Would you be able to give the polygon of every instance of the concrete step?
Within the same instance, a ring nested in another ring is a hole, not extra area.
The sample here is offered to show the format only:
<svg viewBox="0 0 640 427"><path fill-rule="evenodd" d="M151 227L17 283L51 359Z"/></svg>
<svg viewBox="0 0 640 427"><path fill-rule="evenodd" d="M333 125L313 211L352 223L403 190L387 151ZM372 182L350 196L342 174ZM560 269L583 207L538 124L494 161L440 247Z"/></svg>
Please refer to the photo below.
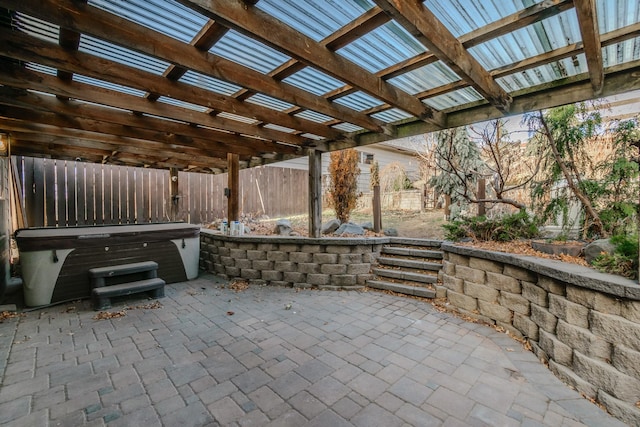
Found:
<svg viewBox="0 0 640 427"><path fill-rule="evenodd" d="M436 294L434 290L422 287L396 283L389 282L378 280L367 280L367 286L376 289L387 290L407 295L418 296L428 298L435 298Z"/></svg>
<svg viewBox="0 0 640 427"><path fill-rule="evenodd" d="M375 268L371 271L378 277L382 277L399 280L422 283L437 283L437 274L427 274L410 272L402 270L389 269L381 268Z"/></svg>
<svg viewBox="0 0 640 427"><path fill-rule="evenodd" d="M442 263L436 263L432 262L411 260L399 258L383 257L382 256L378 258L378 263L381 265L393 266L414 269L418 270L422 270L439 271L442 267Z"/></svg>
<svg viewBox="0 0 640 427"><path fill-rule="evenodd" d="M443 255L442 251L437 250L433 250L417 249L401 247L389 246L384 246L382 249L382 254L397 255L417 258L436 259L442 259Z"/></svg>
<svg viewBox="0 0 640 427"><path fill-rule="evenodd" d="M424 239L405 238L391 237L390 240L390 244L394 245L411 246L425 247L436 248L441 248L442 240Z"/></svg>

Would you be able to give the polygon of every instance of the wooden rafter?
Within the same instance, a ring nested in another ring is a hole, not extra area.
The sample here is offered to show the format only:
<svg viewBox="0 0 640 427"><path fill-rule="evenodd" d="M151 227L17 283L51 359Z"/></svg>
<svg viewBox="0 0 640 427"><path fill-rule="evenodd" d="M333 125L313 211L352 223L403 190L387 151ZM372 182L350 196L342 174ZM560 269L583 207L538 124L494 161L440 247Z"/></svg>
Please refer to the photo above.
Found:
<svg viewBox="0 0 640 427"><path fill-rule="evenodd" d="M463 79L468 81L473 87L495 107L504 112L508 112L511 99L510 95L503 90L491 76L470 53L466 50L462 44L437 18L431 11L420 2L414 1L380 0L375 0L377 4L391 16L412 35L421 42L437 57L446 64Z"/></svg>
<svg viewBox="0 0 640 427"><path fill-rule="evenodd" d="M0 55L25 61L38 63L55 68L80 73L87 76L102 79L108 78L111 82L141 90L152 89L154 93L162 93L172 98L221 111L225 111L290 128L298 129L330 139L339 139L344 138L341 133L324 125L299 118L264 107L240 103L232 97L219 94L181 82L173 82L154 74L82 52L67 52L52 44L29 35L0 29L0 38L6 41L0 45ZM247 133L248 129L243 125L236 128L231 122L227 130L232 132ZM302 145L318 143L310 141L302 141Z"/></svg>
<svg viewBox="0 0 640 427"><path fill-rule="evenodd" d="M197 72L242 86L332 117L339 117L345 121L372 131L389 133L384 124L339 104L331 103L324 99L291 85L277 81L268 76L208 52L203 52L191 45L89 5L79 4L71 0L1 0L0 4L9 9L18 11L82 33L91 35L175 64Z"/></svg>
<svg viewBox="0 0 640 427"><path fill-rule="evenodd" d="M178 0L183 4L225 25L260 41L304 63L320 70L372 96L382 100L421 119L443 126L444 116L421 102L416 98L394 87L368 71L333 52L321 44L254 7L247 7L241 0L228 0L223 2L207 0Z"/></svg>
<svg viewBox="0 0 640 427"><path fill-rule="evenodd" d="M589 70L590 78L593 90L595 95L599 95L602 91L604 80L604 76L602 50L598 25L595 2L592 0L583 0L575 2L575 8L578 19L586 59Z"/></svg>

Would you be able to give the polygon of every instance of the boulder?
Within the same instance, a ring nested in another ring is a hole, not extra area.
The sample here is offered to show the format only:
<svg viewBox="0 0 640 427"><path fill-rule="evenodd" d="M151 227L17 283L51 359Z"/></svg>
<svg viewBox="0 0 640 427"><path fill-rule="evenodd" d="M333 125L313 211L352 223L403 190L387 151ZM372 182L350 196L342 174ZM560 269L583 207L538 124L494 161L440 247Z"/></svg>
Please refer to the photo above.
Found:
<svg viewBox="0 0 640 427"><path fill-rule="evenodd" d="M385 236L396 237L398 236L398 231L394 228L389 228L384 230L383 231Z"/></svg>
<svg viewBox="0 0 640 427"><path fill-rule="evenodd" d="M291 224L291 222L287 219L281 219L276 222L274 233L278 235L287 236L289 236L293 230Z"/></svg>
<svg viewBox="0 0 640 427"><path fill-rule="evenodd" d="M324 235L325 234L329 234L333 233L339 228L341 224L339 220L337 219L333 219L329 221L322 225L321 229L321 233Z"/></svg>
<svg viewBox="0 0 640 427"><path fill-rule="evenodd" d="M615 250L615 246L611 243L609 239L600 239L594 241L590 243L583 248L586 261L590 263L599 255L603 252L608 253L613 253Z"/></svg>
<svg viewBox="0 0 640 427"><path fill-rule="evenodd" d="M373 231L373 223L371 222L366 222L359 225L366 230Z"/></svg>
<svg viewBox="0 0 640 427"><path fill-rule="evenodd" d="M347 234L360 235L364 235L365 233L364 229L360 226L356 224L350 223L343 223L345 224L341 224L339 228L334 232L334 235L342 235Z"/></svg>

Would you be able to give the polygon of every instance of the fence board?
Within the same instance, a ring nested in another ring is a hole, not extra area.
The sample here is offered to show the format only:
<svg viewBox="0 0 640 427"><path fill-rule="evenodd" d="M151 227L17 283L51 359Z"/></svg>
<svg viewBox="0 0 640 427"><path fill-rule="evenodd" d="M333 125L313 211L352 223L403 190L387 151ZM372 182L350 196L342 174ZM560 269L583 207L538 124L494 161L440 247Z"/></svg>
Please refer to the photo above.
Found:
<svg viewBox="0 0 640 427"><path fill-rule="evenodd" d="M68 221L67 224L71 226L75 226L78 224L77 192L78 185L77 178L77 161L66 162L66 166L67 210Z"/></svg>
<svg viewBox="0 0 640 427"><path fill-rule="evenodd" d="M56 209L55 174L56 176L55 162L50 159L44 159L43 163L44 171L44 192L45 214L45 226L55 226Z"/></svg>
<svg viewBox="0 0 640 427"><path fill-rule="evenodd" d="M56 210L57 212L57 220L52 222L58 226L67 226L68 224L67 220L68 202L66 187L67 182L66 165L66 161L55 161L54 165L55 181L55 187L56 193L54 193Z"/></svg>

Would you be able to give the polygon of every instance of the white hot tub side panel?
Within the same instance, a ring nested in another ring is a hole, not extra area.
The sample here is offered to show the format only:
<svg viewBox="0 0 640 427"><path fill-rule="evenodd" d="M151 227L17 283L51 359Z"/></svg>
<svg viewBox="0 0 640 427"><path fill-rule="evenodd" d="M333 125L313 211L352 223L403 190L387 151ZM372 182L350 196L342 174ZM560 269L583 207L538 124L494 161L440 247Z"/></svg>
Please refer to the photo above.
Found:
<svg viewBox="0 0 640 427"><path fill-rule="evenodd" d="M197 279L199 267L199 254L200 248L199 237L193 237L195 238L179 239L170 240L175 244L181 257L182 263L185 269L185 272L188 280ZM184 247L182 246L184 241Z"/></svg>
<svg viewBox="0 0 640 427"><path fill-rule="evenodd" d="M63 265L68 255L76 249L60 249L56 250L57 262L54 262L53 251L49 250L28 252L21 253L22 272L24 281L24 292L25 304L30 307L50 304L55 286L57 280Z"/></svg>

